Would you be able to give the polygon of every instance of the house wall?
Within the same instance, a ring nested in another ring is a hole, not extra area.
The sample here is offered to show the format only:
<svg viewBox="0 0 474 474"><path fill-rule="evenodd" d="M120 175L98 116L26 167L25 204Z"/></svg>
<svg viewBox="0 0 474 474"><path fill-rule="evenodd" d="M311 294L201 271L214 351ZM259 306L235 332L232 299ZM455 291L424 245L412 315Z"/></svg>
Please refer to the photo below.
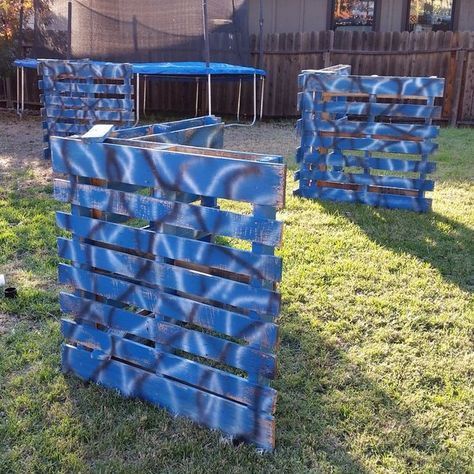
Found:
<svg viewBox="0 0 474 474"><path fill-rule="evenodd" d="M332 0L263 0L264 12L264 33L278 33L316 31L322 31L330 28L330 11L332 7ZM405 31L408 4L406 0L378 0L377 20L378 18L377 30L382 32L391 31ZM474 31L474 0L457 0L457 10L454 24L455 30L464 31ZM249 27L250 33L259 33L259 0L249 0Z"/></svg>
<svg viewBox="0 0 474 474"><path fill-rule="evenodd" d="M264 34L272 33L314 31L327 30L328 9L329 0L263 0L264 16ZM259 0L249 0L249 32L257 34L259 31Z"/></svg>
<svg viewBox="0 0 474 474"><path fill-rule="evenodd" d="M382 32L393 31L400 31L405 29L405 20L404 16L406 11L402 0L381 0L378 8L377 17L379 21L377 30Z"/></svg>
<svg viewBox="0 0 474 474"><path fill-rule="evenodd" d="M474 31L474 0L460 0L459 2L457 14L457 30L462 31Z"/></svg>

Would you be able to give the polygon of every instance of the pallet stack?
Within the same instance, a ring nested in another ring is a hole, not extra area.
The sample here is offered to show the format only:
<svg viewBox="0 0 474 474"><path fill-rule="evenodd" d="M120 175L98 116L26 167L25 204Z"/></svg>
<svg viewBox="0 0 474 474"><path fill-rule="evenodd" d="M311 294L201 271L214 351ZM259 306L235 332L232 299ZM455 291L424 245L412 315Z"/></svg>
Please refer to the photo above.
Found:
<svg viewBox="0 0 474 474"><path fill-rule="evenodd" d="M163 124L116 132L97 126L82 137L51 137L53 170L68 178L55 180L54 193L57 200L71 203L71 213L57 212L58 227L71 232L72 238L58 238L58 256L71 262L59 265L59 280L75 289L60 295L61 309L67 317L62 320L62 332L66 340L62 348L62 366L64 371L119 391L126 396L141 398L236 438L251 442L265 450L273 449L275 441L274 410L277 392L268 385L275 375L278 328L274 321L280 311L280 295L276 287L282 276L282 261L273 254L282 237L282 223L275 219L276 210L284 206L286 168L279 157L160 143ZM220 209L218 199L249 203L253 207L251 215Z"/></svg>
<svg viewBox="0 0 474 474"><path fill-rule="evenodd" d="M40 97L42 105L43 129L45 148L45 158L50 158L49 136L67 136L86 133L93 125L103 123L113 124L117 127L131 127L135 120L135 108L133 96L134 92L132 83L133 75L131 64L100 63L87 60L72 61L47 59L38 61L39 88L42 92Z"/></svg>
<svg viewBox="0 0 474 474"><path fill-rule="evenodd" d="M434 190L434 181L426 178L437 166L430 158L439 146L432 141L439 135L439 127L433 125L432 120L440 117L441 108L435 105L435 99L444 96L444 79L432 77L401 77L351 76L349 66L336 66L324 70L303 72L299 77L300 94L298 100L302 116L298 123L298 129L301 136L301 145L297 151L297 160L301 168L295 175L300 184L296 194L303 197L333 201L356 202L376 206L425 212L431 209L431 199L425 197L425 192Z"/></svg>

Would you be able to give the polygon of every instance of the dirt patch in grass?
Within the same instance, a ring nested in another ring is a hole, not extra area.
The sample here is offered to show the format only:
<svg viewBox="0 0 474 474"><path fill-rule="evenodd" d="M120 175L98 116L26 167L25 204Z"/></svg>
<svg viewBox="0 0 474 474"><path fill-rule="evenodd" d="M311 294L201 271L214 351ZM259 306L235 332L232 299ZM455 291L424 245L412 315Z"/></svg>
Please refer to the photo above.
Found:
<svg viewBox="0 0 474 474"><path fill-rule="evenodd" d="M295 153L299 142L294 125L294 121L279 121L277 122L259 122L253 127L229 127L225 128L224 145L226 149L249 152L258 153L281 155L290 166L294 166L295 160Z"/></svg>
<svg viewBox="0 0 474 474"><path fill-rule="evenodd" d="M19 320L16 316L9 314L11 315L0 313L0 336L4 334L8 333L18 324Z"/></svg>
<svg viewBox="0 0 474 474"><path fill-rule="evenodd" d="M27 114L21 119L17 116L15 112L5 111L0 111L0 182L10 181L21 176L21 188L27 188L36 185L42 185L51 182L52 175L50 162L43 159L43 149L41 119L37 116Z"/></svg>

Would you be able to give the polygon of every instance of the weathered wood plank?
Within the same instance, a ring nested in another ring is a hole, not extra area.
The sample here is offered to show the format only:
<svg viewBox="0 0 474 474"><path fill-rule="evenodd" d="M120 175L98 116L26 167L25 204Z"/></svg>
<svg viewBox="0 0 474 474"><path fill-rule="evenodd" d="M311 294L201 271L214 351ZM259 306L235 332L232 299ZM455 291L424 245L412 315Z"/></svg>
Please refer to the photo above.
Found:
<svg viewBox="0 0 474 474"><path fill-rule="evenodd" d="M302 195L303 197L316 198L323 200L347 202L352 203L360 203L377 207L385 207L391 209L402 209L420 212L426 212L431 209L431 199L406 196L393 194L389 194L370 192L361 192L343 189L331 188L320 188L314 186L310 187L305 187L303 191L297 192L298 195Z"/></svg>
<svg viewBox="0 0 474 474"><path fill-rule="evenodd" d="M244 378L204 364L165 352L157 352L152 347L99 330L94 327L63 319L61 323L61 331L63 335L69 342L81 344L91 349L99 350L112 357L116 357L139 365L143 368L184 383L246 405L255 410L262 411L272 414L275 410L276 398L276 391L269 386L253 384ZM156 327L154 318L141 316L110 306L88 300L83 301L89 301L91 310L80 314L80 320L88 323L105 325L113 329L121 330L125 329L127 333L150 339L150 335L155 335ZM108 308L105 314L92 308ZM69 307L66 302L62 305L67 311ZM73 299L80 299L71 295L66 295ZM149 333L148 338L145 331L144 326Z"/></svg>
<svg viewBox="0 0 474 474"><path fill-rule="evenodd" d="M119 390L122 394L128 397L138 397L166 408L174 413L186 416L199 423L215 429L220 429L227 433L249 441L264 449L271 450L274 446L274 418L268 414L252 410L245 406L192 387L154 374L111 359L98 359L92 353L65 344L62 351L62 364L64 372L72 372L84 380L91 380L106 387Z"/></svg>
<svg viewBox="0 0 474 474"><path fill-rule="evenodd" d="M334 153L326 154L322 154L315 152L302 152L304 161L306 163L328 166L350 167L361 168L369 168L389 171L400 172L430 173L436 170L436 162L424 162L420 160L403 159L383 157L367 157L359 155L343 155Z"/></svg>
<svg viewBox="0 0 474 474"><path fill-rule="evenodd" d="M414 189L424 191L432 191L434 188L434 182L430 180L405 178L393 176L380 176L371 174L369 175L358 173L353 173L330 171L323 172L315 169L316 170L300 170L300 179L327 181L339 183L348 183L364 185L369 185L407 189Z"/></svg>
<svg viewBox="0 0 474 474"><path fill-rule="evenodd" d="M39 81L39 88L46 92L50 89L57 93L80 94L97 94L120 95L134 94L134 88L132 85L102 84L92 84L68 82L57 82L51 85L50 85L48 80L44 79Z"/></svg>
<svg viewBox="0 0 474 474"><path fill-rule="evenodd" d="M431 125L417 124L406 124L377 122L373 123L367 122L348 120L329 120L311 119L303 118L299 124L304 132L326 133L358 135L374 135L390 137L395 137L401 140L419 140L425 138L436 138L439 134L439 127Z"/></svg>
<svg viewBox="0 0 474 474"><path fill-rule="evenodd" d="M318 136L311 132L303 131L301 143L303 147L310 147L337 148L345 150L364 150L372 152L378 152L421 155L422 154L431 154L438 148L438 144L425 141L391 140L372 138L354 138L342 136Z"/></svg>
<svg viewBox="0 0 474 474"><path fill-rule="evenodd" d="M320 74L311 73L300 75L300 86L307 91L319 91L331 93L356 93L382 95L392 94L398 96L439 97L443 97L444 85L444 79L432 77L415 77L357 76L333 74Z"/></svg>
<svg viewBox="0 0 474 474"><path fill-rule="evenodd" d="M437 118L441 118L441 107L437 106L433 106L399 103L386 103L354 102L338 102L334 101L320 102L315 102L311 92L300 92L299 97L300 111L317 112L323 112L347 115L372 115L392 117Z"/></svg>
<svg viewBox="0 0 474 474"><path fill-rule="evenodd" d="M282 223L269 219L255 218L217 209L144 196L137 194L121 192L94 186L79 184L72 184L65 180L56 179L54 183L54 195L57 200L116 214L162 223L213 234L260 242L269 245L279 245L282 237Z"/></svg>
<svg viewBox="0 0 474 474"><path fill-rule="evenodd" d="M285 167L278 164L236 159L225 156L206 156L205 154L185 153L171 150L135 147L106 143L84 143L78 139L56 139L52 137L51 144L53 170L60 173L68 173L80 176L152 187L158 187L173 191L188 192L194 194L278 206L284 206Z"/></svg>
<svg viewBox="0 0 474 474"><path fill-rule="evenodd" d="M267 279L273 281L280 281L282 274L282 263L281 258L267 255L256 255L252 252L221 245L190 239L169 234L159 233L144 229L140 229L118 224L57 212L56 221L59 227L73 232L76 236L91 240L112 244L127 249L135 249L140 252L166 258L180 260L244 275L254 278Z"/></svg>
<svg viewBox="0 0 474 474"><path fill-rule="evenodd" d="M68 284L89 293L96 294L108 299L135 306L174 319L195 324L234 337L260 343L262 348L270 348L275 345L277 334L274 325L242 314L184 298L168 293L164 293L157 289L149 288L108 276L76 268L69 265L59 264L59 281L64 284Z"/></svg>
<svg viewBox="0 0 474 474"><path fill-rule="evenodd" d="M81 243L63 238L58 238L58 255L79 264L125 276L134 280L179 291L179 292L198 296L203 299L226 304L238 308L256 311L263 314L278 315L280 308L280 294L263 288L254 288L249 285L220 277L209 275L168 264L156 262L147 258L142 258L118 251Z"/></svg>

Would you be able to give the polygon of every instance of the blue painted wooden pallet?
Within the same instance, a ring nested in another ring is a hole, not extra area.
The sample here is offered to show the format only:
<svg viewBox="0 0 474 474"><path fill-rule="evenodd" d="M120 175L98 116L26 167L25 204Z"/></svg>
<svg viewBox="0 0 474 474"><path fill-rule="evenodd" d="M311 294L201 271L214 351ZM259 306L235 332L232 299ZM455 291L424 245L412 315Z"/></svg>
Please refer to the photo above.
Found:
<svg viewBox="0 0 474 474"><path fill-rule="evenodd" d="M45 158L50 158L49 136L65 136L84 133L96 124L105 122L113 124L117 127L131 127L135 120L132 79L133 79L132 65L109 63L99 64L86 60L73 61L69 60L56 60L48 59L38 61L39 88L42 92L41 96L45 150Z"/></svg>
<svg viewBox="0 0 474 474"><path fill-rule="evenodd" d="M299 187L295 194L304 197L336 201L357 202L375 206L404 209L425 212L431 209L431 199L425 198L425 192L434 190L434 182L426 178L437 166L429 159L439 146L431 141L439 135L439 127L432 126L432 120L440 117L441 108L435 105L435 99L444 95L444 79L432 77L400 77L350 76L350 67L341 65L317 71L303 71L299 78L300 92L298 96L298 104L302 115L297 127L302 140L295 156L301 167L294 177L299 181ZM417 101L406 104L406 100Z"/></svg>
<svg viewBox="0 0 474 474"><path fill-rule="evenodd" d="M142 398L192 420L269 450L274 448L276 391L268 384L275 377L278 328L275 322L282 304L276 286L282 275L282 261L273 252L282 239L282 224L275 219L276 210L284 206L286 168L279 157L170 144L158 135L180 131L178 124L170 123L122 130L95 127L84 137L51 137L52 169L68 178L55 180L54 190L56 199L72 204L72 213L57 212L58 227L71 232L71 238L58 238L58 255L67 262L59 265L59 281L74 288L73 292L60 293L60 306L66 316L60 327L66 340L62 347L62 366L64 371L119 391L126 396ZM219 135L192 131L201 127L221 128L208 117L186 122L193 139L212 146ZM218 208L218 199L251 203L253 211L250 215ZM230 245L229 237L248 245Z"/></svg>

